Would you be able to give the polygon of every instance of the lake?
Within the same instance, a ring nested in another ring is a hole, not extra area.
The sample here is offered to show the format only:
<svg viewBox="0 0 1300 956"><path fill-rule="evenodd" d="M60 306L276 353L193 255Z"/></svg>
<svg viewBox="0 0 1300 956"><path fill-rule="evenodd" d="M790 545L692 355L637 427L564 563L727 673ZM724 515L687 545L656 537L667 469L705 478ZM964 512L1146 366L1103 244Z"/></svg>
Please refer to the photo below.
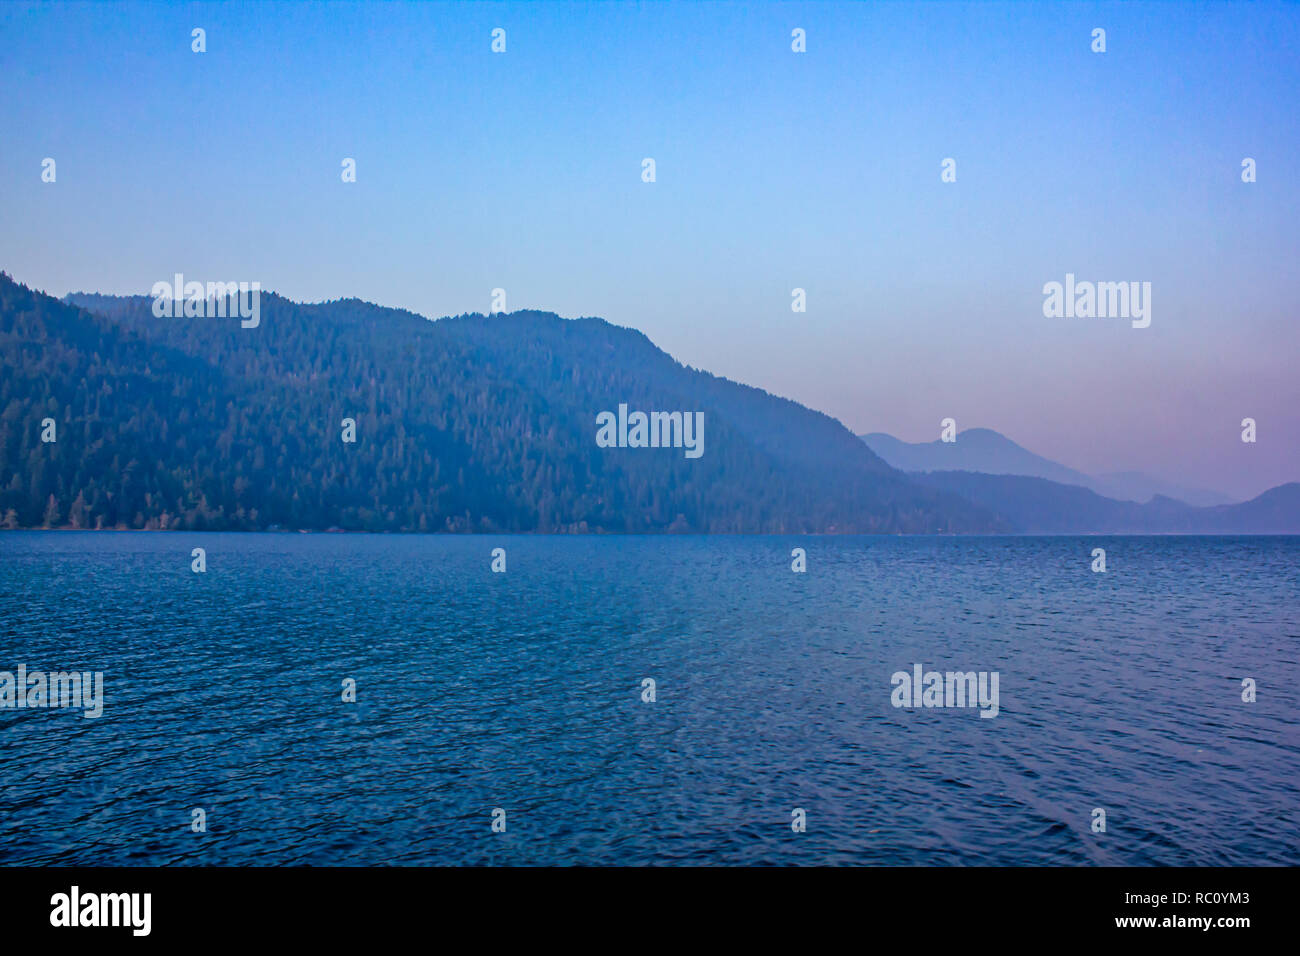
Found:
<svg viewBox="0 0 1300 956"><path fill-rule="evenodd" d="M74 708L0 708L0 864L502 864L1243 865L1300 863L1300 537L648 537L10 532L0 534L0 670L103 672L102 717ZM996 673L999 703L991 720L974 707L894 707L894 673L923 670ZM191 571L192 548L206 550L206 572ZM793 548L806 550L806 573L791 571ZM1093 549L1105 548L1107 572L1091 571ZM493 548L505 549L505 573L491 571ZM1245 678L1256 682L1256 700L1242 701ZM344 702L344 680L355 680L355 702ZM1105 810L1105 832L1093 832L1096 809Z"/></svg>

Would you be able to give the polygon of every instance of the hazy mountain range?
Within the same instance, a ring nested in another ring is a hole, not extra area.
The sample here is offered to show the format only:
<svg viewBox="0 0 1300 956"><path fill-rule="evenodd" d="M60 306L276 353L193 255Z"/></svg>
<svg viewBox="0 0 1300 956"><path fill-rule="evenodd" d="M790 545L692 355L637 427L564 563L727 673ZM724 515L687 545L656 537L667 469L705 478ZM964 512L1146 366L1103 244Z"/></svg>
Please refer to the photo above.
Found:
<svg viewBox="0 0 1300 956"><path fill-rule="evenodd" d="M1247 502L1237 504L1215 492L1173 485L1136 472L1090 476L1035 454L990 428L973 428L958 433L954 442L905 443L883 432L863 435L861 439L887 462L923 484L958 495L1005 518L1020 533L1300 533L1300 484L1289 483L1268 491Z"/></svg>
<svg viewBox="0 0 1300 956"><path fill-rule="evenodd" d="M913 475L919 481L933 488L955 493L1004 517L1017 531L1028 533L1275 533L1300 534L1300 483L1289 483L1272 489L1243 504L1197 507L1160 495L1145 503L1109 499L1085 488L1024 476L938 471Z"/></svg>
<svg viewBox="0 0 1300 956"><path fill-rule="evenodd" d="M920 484L888 466L836 420L795 403L679 364L640 333L596 319L563 320L553 314L466 315L437 321L355 300L303 305L263 292L256 329L231 318L155 318L151 298L75 294L62 302L5 279L0 282L0 518L9 525L32 526L453 531L938 532L1008 530L1006 521L965 500ZM692 461L680 449L598 448L596 416L622 404L644 411L704 411L704 454ZM58 423L57 443L41 443L41 421L49 416ZM341 441L345 417L356 421L356 444Z"/></svg>
<svg viewBox="0 0 1300 956"><path fill-rule="evenodd" d="M891 466L909 472L963 471L1044 478L1056 482L1088 488L1106 497L1127 501L1146 502L1157 496L1172 498L1194 505L1210 506L1234 503L1231 498L1218 492L1177 485L1137 472L1118 472L1093 477L1035 454L999 433L988 428L970 428L958 433L954 442L935 441L922 443L907 443L885 433L872 433L861 436L864 442Z"/></svg>
<svg viewBox="0 0 1300 956"><path fill-rule="evenodd" d="M980 468L1015 466L1049 469L1043 478L908 466L881 435L881 456L836 420L798 404L681 364L637 332L597 319L566 320L542 311L434 320L352 299L305 305L263 292L257 328L242 328L238 318L155 318L150 297L72 294L59 301L0 275L0 526L17 527L525 532L965 533L1131 531L1300 532L1300 485L1285 485L1247 503L1203 508L1161 497L1144 504L1101 497L1064 469L996 436L962 432L956 445L987 446ZM704 412L704 455L688 460L678 448L598 448L595 417L622 404L634 410ZM341 438L344 418L355 420L356 443ZM41 441L46 419L56 422L57 442Z"/></svg>

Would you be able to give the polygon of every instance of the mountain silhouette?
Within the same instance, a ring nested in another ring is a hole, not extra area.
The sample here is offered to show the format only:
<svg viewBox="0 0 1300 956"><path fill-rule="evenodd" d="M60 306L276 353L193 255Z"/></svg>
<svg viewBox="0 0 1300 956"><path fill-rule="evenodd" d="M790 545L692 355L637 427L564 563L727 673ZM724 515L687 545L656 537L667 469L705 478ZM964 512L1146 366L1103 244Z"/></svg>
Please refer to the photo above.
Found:
<svg viewBox="0 0 1300 956"><path fill-rule="evenodd" d="M985 474L956 471L940 471L915 475L918 479L936 489L959 495L1004 517L1016 532L1050 534L1194 533L1223 534L1300 534L1300 483L1288 483L1269 490L1245 503L1200 507L1159 495L1144 503L1112 500L1085 488L1026 476Z"/></svg>
<svg viewBox="0 0 1300 956"><path fill-rule="evenodd" d="M305 305L262 292L258 327L244 329L237 318L156 318L150 297L73 294L60 301L2 277L0 285L0 522L9 527L525 532L966 532L1007 530L1007 522L979 506L916 482L887 465L836 420L785 399L684 366L637 332L593 318L568 320L540 311L434 320L352 299ZM596 444L597 416L624 403L632 410L704 413L703 455L689 460L679 448L601 448ZM43 420L56 422L57 442L41 442ZM344 418L355 421L355 444L342 441Z"/></svg>
<svg viewBox="0 0 1300 956"><path fill-rule="evenodd" d="M857 438L836 420L789 400L682 365L639 332L593 318L571 320L537 311L431 319L353 299L305 305L263 292L257 328L243 328L238 318L156 318L151 298L77 293L57 300L0 275L0 526L53 528L510 532L893 533L1300 533L1300 484L1287 484L1243 503L1200 508L1159 494L1146 503L1110 499L1078 483L1087 477L1031 453L987 428L964 431L956 444L907 445L882 434ZM620 409L704 414L703 454L690 459L678 448L599 447L596 416ZM1032 469L1058 478L930 467L935 464ZM356 442L343 441L345 419L353 424ZM42 441L51 421L58 438Z"/></svg>
<svg viewBox="0 0 1300 956"><path fill-rule="evenodd" d="M1055 482L1088 488L1106 497L1127 501L1146 502L1157 496L1173 498L1193 505L1208 506L1233 503L1231 498L1218 492L1175 484L1134 471L1089 475L1035 454L998 432L987 428L971 428L958 433L956 442L906 443L886 433L872 433L860 436L873 451L892 466L906 472L961 471L1044 478Z"/></svg>

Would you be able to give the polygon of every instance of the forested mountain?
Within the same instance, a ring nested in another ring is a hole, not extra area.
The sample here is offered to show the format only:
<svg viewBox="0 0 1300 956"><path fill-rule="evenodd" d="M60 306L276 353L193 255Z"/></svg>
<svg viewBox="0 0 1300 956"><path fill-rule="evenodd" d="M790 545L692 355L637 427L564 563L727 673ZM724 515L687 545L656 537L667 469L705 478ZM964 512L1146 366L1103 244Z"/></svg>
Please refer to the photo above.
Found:
<svg viewBox="0 0 1300 956"><path fill-rule="evenodd" d="M0 275L0 518L8 527L387 530L391 531L816 532L1004 531L1006 523L981 507L917 483L889 467L837 421L792 402L683 366L636 332L595 319L563 320L552 314L467 315L435 321L351 299L308 305L262 293L259 326L244 329L237 318L155 318L151 298L76 294L58 301ZM705 419L703 456L689 460L681 449L601 448L596 445L596 415L622 404L641 411L702 411ZM40 441L44 418L57 422L57 442ZM356 421L356 443L341 441L343 418Z"/></svg>

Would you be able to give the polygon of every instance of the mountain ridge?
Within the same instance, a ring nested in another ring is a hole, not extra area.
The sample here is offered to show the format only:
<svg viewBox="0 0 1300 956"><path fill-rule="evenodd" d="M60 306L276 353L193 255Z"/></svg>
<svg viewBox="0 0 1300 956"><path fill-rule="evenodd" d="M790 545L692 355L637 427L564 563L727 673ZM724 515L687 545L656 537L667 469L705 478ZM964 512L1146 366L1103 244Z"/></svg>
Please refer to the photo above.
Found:
<svg viewBox="0 0 1300 956"><path fill-rule="evenodd" d="M1203 508L1158 495L1143 504L1110 499L1081 485L1042 478L951 470L904 473L830 416L788 399L684 365L641 333L596 317L569 319L538 310L432 318L351 298L304 304L262 292L260 326L246 330L234 318L155 318L150 297L74 293L57 300L0 275L0 527L596 533L1300 533L1300 484L1281 485L1248 502ZM705 411L706 455L693 462L668 449L597 448L596 415L622 403L644 411ZM1006 438L987 428L960 433L967 449ZM47 417L58 424L58 442L44 445L37 437ZM1078 474L1016 446L1030 464L1044 462L1071 480ZM339 432L344 418L354 419L359 440L345 446Z"/></svg>
<svg viewBox="0 0 1300 956"><path fill-rule="evenodd" d="M1067 485L1032 476L1000 475L958 471L937 471L916 475L922 483L956 494L1004 516L1018 534L1300 534L1300 482L1290 482L1268 490L1245 502L1201 508L1160 495L1144 503L1116 501L1079 486Z"/></svg>
<svg viewBox="0 0 1300 956"><path fill-rule="evenodd" d="M1035 454L996 430L976 427L959 432L954 442L935 441L915 443L904 442L887 433L875 432L858 436L894 468L910 473L938 471L963 471L1042 478L1060 483L1084 487L1108 498L1145 502L1158 495L1173 498L1199 507L1237 503L1235 499L1219 492L1182 486L1133 471L1090 475Z"/></svg>
<svg viewBox="0 0 1300 956"><path fill-rule="evenodd" d="M437 319L350 299L305 305L263 291L258 327L244 329L235 318L155 318L150 297L71 294L60 301L3 277L0 281L0 410L0 522L10 526L141 527L259 530L272 527L385 531L890 533L1006 530L1007 522L978 505L914 482L879 459L837 420L792 401L685 366L640 333L596 318L573 320L534 311ZM704 410L706 453L696 461L662 449L601 449L595 443L596 415L623 402L643 411ZM44 446L37 438L45 416L58 422L58 442ZM358 441L345 445L339 429L343 418L354 418Z"/></svg>

